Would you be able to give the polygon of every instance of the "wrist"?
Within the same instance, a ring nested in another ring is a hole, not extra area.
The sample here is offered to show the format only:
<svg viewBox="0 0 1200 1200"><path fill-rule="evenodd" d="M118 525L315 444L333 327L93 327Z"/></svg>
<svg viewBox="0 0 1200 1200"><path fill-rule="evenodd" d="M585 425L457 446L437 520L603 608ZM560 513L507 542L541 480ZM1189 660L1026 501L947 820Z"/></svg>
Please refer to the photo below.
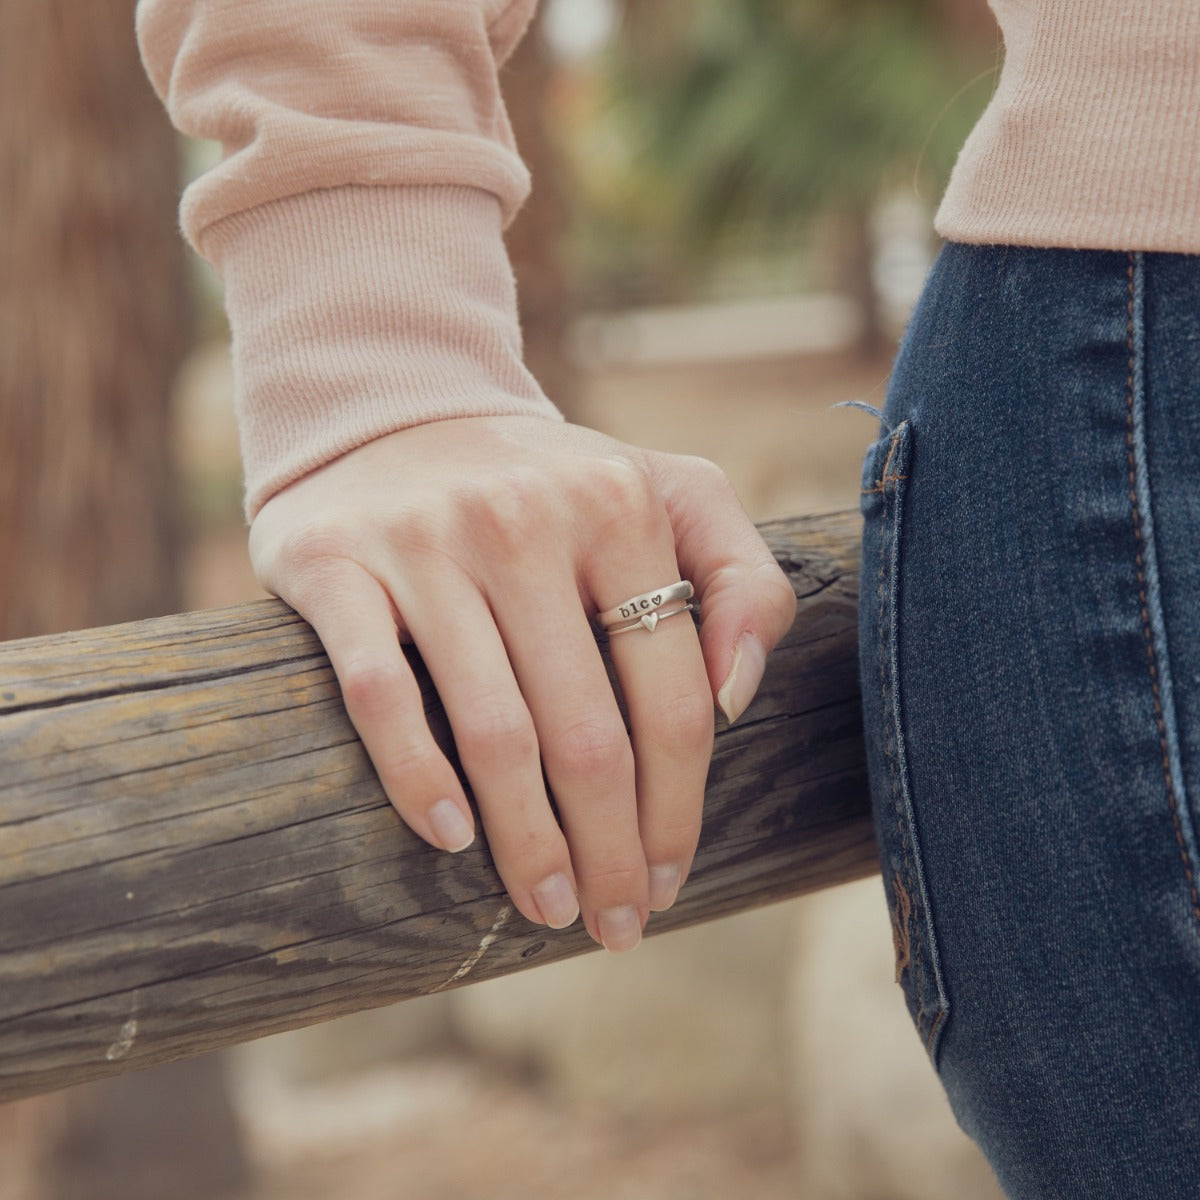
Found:
<svg viewBox="0 0 1200 1200"><path fill-rule="evenodd" d="M233 343L238 418L246 480L246 513L251 518L274 492L347 451L392 431L451 417L510 415L557 417L557 413L523 365L514 284L502 240L502 212L496 197L475 188L439 187L349 187L316 191L246 210L208 229L206 247L224 276Z"/></svg>

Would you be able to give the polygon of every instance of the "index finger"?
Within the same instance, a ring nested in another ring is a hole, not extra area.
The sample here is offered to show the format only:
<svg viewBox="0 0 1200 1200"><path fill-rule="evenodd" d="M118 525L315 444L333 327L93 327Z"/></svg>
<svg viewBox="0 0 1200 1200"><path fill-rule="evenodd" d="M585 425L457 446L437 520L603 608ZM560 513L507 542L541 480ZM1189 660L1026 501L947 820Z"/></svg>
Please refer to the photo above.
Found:
<svg viewBox="0 0 1200 1200"><path fill-rule="evenodd" d="M389 800L406 823L423 839L438 848L454 852L464 849L474 841L474 819L458 777L429 730L419 686L401 647L394 608L386 590L373 576L348 559L325 564L284 598L314 627L329 657L340 686L347 712L365 747Z"/></svg>

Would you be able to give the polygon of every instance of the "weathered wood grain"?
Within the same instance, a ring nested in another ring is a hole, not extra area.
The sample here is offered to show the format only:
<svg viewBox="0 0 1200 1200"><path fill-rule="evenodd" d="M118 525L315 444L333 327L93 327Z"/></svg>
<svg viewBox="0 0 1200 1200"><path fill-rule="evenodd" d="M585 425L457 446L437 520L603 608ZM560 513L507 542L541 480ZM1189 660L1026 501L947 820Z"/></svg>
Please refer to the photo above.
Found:
<svg viewBox="0 0 1200 1200"><path fill-rule="evenodd" d="M510 908L482 841L460 856L437 853L408 832L387 803L343 710L331 669L311 630L281 603L266 602L0 646L0 1101L160 1062L593 950L582 927L556 933L528 923ZM719 733L709 782L704 835L691 878L672 912L653 916L648 932L669 930L863 875L875 867L861 744L856 649L858 517L847 513L772 523L762 530L792 579L802 603L794 629L772 658L760 695L738 725ZM447 726L428 678L419 667L427 710L439 742L451 749Z"/></svg>

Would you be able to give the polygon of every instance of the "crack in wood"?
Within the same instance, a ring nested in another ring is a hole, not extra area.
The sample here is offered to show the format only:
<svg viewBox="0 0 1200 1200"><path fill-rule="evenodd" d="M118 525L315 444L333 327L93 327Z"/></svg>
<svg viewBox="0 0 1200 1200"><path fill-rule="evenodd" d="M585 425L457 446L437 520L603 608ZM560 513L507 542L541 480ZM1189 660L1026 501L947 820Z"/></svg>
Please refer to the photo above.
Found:
<svg viewBox="0 0 1200 1200"><path fill-rule="evenodd" d="M218 683L236 679L244 679L296 663L313 662L319 667L329 668L328 660L322 652L309 652L304 654L255 666L241 666L153 679L141 679L134 686L124 685L84 692L71 692L63 696L33 701L23 704L19 702L0 705L0 718L63 708L115 699L120 697L175 690L208 683ZM21 687L20 683L0 679L0 686L9 691Z"/></svg>
<svg viewBox="0 0 1200 1200"><path fill-rule="evenodd" d="M512 903L506 903L499 912L489 931L484 935L475 951L465 959L455 972L443 982L430 989L429 994L437 993L465 978L478 964L492 944L498 939L499 930L507 923L514 910Z"/></svg>

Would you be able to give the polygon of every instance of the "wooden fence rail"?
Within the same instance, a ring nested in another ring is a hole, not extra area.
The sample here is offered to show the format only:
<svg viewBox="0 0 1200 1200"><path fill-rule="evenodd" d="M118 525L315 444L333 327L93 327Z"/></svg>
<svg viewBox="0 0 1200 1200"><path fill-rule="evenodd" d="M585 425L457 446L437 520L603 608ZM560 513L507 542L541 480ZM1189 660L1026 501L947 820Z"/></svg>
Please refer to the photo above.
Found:
<svg viewBox="0 0 1200 1200"><path fill-rule="evenodd" d="M433 851L408 831L390 809L343 711L332 671L310 628L281 603L263 602L0 646L0 1102L173 1059L559 959L595 948L580 926L558 933L529 924L509 906L482 840L457 857ZM863 761L856 662L857 514L841 513L767 524L761 529L792 579L801 604L795 627L772 659L759 698L739 724L719 733L707 792L705 829L692 875L673 911L653 916L647 933L678 928L870 873L875 867ZM426 708L441 745L452 746L435 693L421 671Z"/></svg>

